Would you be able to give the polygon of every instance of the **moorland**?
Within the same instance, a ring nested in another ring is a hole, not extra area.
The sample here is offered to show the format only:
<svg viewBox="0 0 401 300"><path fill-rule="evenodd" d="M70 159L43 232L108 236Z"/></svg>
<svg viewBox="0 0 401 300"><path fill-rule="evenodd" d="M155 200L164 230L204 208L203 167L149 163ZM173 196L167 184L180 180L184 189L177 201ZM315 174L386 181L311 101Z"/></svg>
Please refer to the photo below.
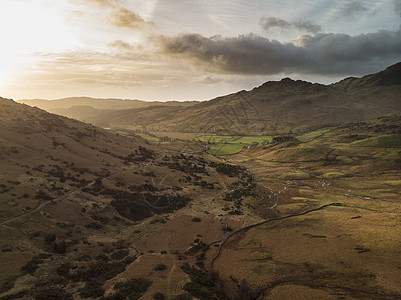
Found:
<svg viewBox="0 0 401 300"><path fill-rule="evenodd" d="M59 100L23 100L23 104L7 99L0 99L0 183L0 299L133 299L400 299L401 295L400 187L401 183L401 63L380 72L359 78L348 78L329 86L288 79L266 83L250 91L243 91L204 102L147 102L129 100L74 98Z"/></svg>

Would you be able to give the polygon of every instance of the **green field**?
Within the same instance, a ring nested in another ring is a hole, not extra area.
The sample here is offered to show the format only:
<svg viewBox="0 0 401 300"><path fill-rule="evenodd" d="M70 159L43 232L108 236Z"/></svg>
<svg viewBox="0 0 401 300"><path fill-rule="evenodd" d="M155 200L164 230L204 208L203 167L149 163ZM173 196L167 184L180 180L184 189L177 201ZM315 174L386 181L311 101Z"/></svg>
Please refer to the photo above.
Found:
<svg viewBox="0 0 401 300"><path fill-rule="evenodd" d="M331 127L333 128L324 128L317 130L309 132L296 137L300 140L300 141L307 142L312 140L335 128L336 127Z"/></svg>
<svg viewBox="0 0 401 300"><path fill-rule="evenodd" d="M242 144L246 145L254 143L259 143L261 144L269 142L272 140L272 136L243 136L223 135L209 134L205 134L193 139L197 140L210 143L229 143Z"/></svg>
<svg viewBox="0 0 401 300"><path fill-rule="evenodd" d="M208 152L213 155L220 156L229 155L237 153L241 151L243 147L254 143L262 144L266 144L272 140L272 136L234 136L224 135L206 134L193 139L193 141L199 141L205 143L207 143L209 148Z"/></svg>
<svg viewBox="0 0 401 300"><path fill-rule="evenodd" d="M233 143L231 144L218 144L210 145L209 148L208 152L213 155L220 156L229 155L237 153L241 151L245 145L243 144L239 144Z"/></svg>
<svg viewBox="0 0 401 300"><path fill-rule="evenodd" d="M354 146L367 147L372 147L393 148L400 148L401 146L401 134L392 134L388 135L383 135L375 137L367 138L363 140L357 141L353 143Z"/></svg>
<svg viewBox="0 0 401 300"><path fill-rule="evenodd" d="M143 133L137 133L138 135L147 140L150 141L154 142L158 142L159 140L159 138L155 136L153 136Z"/></svg>

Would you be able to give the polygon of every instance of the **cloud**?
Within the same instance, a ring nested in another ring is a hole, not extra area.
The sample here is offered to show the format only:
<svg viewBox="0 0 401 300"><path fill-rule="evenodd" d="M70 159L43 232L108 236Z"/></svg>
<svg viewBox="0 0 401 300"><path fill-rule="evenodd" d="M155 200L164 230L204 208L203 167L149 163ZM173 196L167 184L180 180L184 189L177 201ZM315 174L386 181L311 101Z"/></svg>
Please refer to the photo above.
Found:
<svg viewBox="0 0 401 300"><path fill-rule="evenodd" d="M300 37L296 40L288 43L283 43L252 34L233 37L226 37L216 36L208 38L198 34L184 34L173 37L160 36L158 41L162 53L166 55L185 59L190 64L195 67L200 67L208 71L219 73L248 74L275 74L282 73L334 74L338 75L349 74L361 74L379 67L376 63L380 60L380 68L401 59L401 29L397 31L382 31L354 36L343 34L327 34L305 35Z"/></svg>
<svg viewBox="0 0 401 300"><path fill-rule="evenodd" d="M108 18L108 22L115 27L126 28L137 30L142 28L145 24L152 24L145 21L141 16L134 12L122 6L122 0L72 0L75 1L82 1L91 4L95 4L106 10L110 14Z"/></svg>
<svg viewBox="0 0 401 300"><path fill-rule="evenodd" d="M113 47L111 48L116 48L117 50L124 51L130 51L135 49L135 47L130 44L125 42L121 40L117 40L113 42L108 44L108 46Z"/></svg>
<svg viewBox="0 0 401 300"><path fill-rule="evenodd" d="M145 24L146 23L143 18L134 12L122 7L121 7L114 9L111 14L110 23L114 26L124 28L134 29L138 29L142 28Z"/></svg>
<svg viewBox="0 0 401 300"><path fill-rule="evenodd" d="M96 4L101 6L114 7L118 5L120 1L118 0L84 0L85 2L90 3Z"/></svg>
<svg viewBox="0 0 401 300"><path fill-rule="evenodd" d="M360 13L362 13L368 11L368 10L361 1L357 0L350 2L345 5L342 10L342 14L347 17L354 16Z"/></svg>
<svg viewBox="0 0 401 300"><path fill-rule="evenodd" d="M273 17L265 17L265 16L261 18L259 22L259 26L263 29L267 31L272 28L275 27L283 28L285 29L293 27L301 31L309 32L314 33L321 31L321 27L319 25L315 24L314 24L310 21L302 21L288 22L282 19Z"/></svg>
<svg viewBox="0 0 401 300"><path fill-rule="evenodd" d="M394 0L394 6L395 12L401 16L401 0Z"/></svg>
<svg viewBox="0 0 401 300"><path fill-rule="evenodd" d="M321 31L322 30L320 25L314 24L310 21L296 21L298 22L293 22L294 27L302 31L313 33L316 33Z"/></svg>
<svg viewBox="0 0 401 300"><path fill-rule="evenodd" d="M233 38L225 38L218 36L207 38L197 34L184 34L172 38L166 37L160 37L160 43L162 50L165 54L178 56L186 58L196 66L201 63L207 70L217 72L239 73L272 74L281 72L293 65L308 65L309 59L306 52L301 48L290 43L284 44L277 41L272 41L263 37L251 34L238 36Z"/></svg>
<svg viewBox="0 0 401 300"><path fill-rule="evenodd" d="M215 77L207 75L206 76L202 76L199 80L199 82L203 83L204 84L210 84L208 85L213 84L219 83L223 80L220 78Z"/></svg>
<svg viewBox="0 0 401 300"><path fill-rule="evenodd" d="M259 22L259 26L266 31L273 27L275 27L286 28L291 27L291 23L288 22L282 19L273 17L267 17L263 16L260 20Z"/></svg>

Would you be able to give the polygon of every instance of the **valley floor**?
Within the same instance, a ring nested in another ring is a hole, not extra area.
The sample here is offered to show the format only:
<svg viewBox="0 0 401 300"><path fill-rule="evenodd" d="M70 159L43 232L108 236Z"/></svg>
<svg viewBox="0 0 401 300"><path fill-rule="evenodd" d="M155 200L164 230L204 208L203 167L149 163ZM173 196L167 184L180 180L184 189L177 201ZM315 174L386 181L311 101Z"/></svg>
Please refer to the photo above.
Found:
<svg viewBox="0 0 401 300"><path fill-rule="evenodd" d="M9 182L2 192L3 196L1 222L18 213L32 209L37 202L24 198L22 186L29 183L33 190L40 188L59 196L36 211L0 227L0 263L1 299L48 299L56 294L59 299L99 298L110 299L193 299L401 299L401 237L401 188L401 137L384 128L382 132L371 132L369 123L326 129L296 138L282 138L254 145L233 155L214 157L207 153L202 140L176 139L157 142L132 154L103 156L103 173L92 173L82 169L81 184L68 177L62 189L75 185L77 192L66 197L56 194L62 190L56 174L43 181L42 167L19 175L17 184ZM54 160L44 162L43 170L54 165Z"/></svg>

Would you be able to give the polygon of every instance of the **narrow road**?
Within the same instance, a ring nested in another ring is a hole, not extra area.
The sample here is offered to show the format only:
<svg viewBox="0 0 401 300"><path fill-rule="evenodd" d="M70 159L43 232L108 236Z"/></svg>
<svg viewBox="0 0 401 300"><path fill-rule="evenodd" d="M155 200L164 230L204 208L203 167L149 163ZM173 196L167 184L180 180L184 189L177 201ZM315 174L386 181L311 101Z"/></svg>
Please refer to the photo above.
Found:
<svg viewBox="0 0 401 300"><path fill-rule="evenodd" d="M331 203L319 207L314 209L308 210L300 213L288 215L283 217L276 218L270 219L251 225L241 228L233 232L224 239L224 241L222 238L218 251L214 257L212 259L210 263L210 272L213 272L213 268L215 260L220 256L222 248L227 241L234 236L240 233L261 225L265 224L270 222L283 220L286 219L300 216L308 214L313 212L318 211L331 206L346 206L345 204L341 203ZM216 244L216 242L209 245L210 250L210 246Z"/></svg>
<svg viewBox="0 0 401 300"><path fill-rule="evenodd" d="M227 236L227 229L228 225L226 221L226 216L227 218L228 214L222 216L221 220L224 226L223 234L221 239L217 241L213 242L210 244L208 244L208 246L209 248L215 245L222 243L226 240Z"/></svg>

